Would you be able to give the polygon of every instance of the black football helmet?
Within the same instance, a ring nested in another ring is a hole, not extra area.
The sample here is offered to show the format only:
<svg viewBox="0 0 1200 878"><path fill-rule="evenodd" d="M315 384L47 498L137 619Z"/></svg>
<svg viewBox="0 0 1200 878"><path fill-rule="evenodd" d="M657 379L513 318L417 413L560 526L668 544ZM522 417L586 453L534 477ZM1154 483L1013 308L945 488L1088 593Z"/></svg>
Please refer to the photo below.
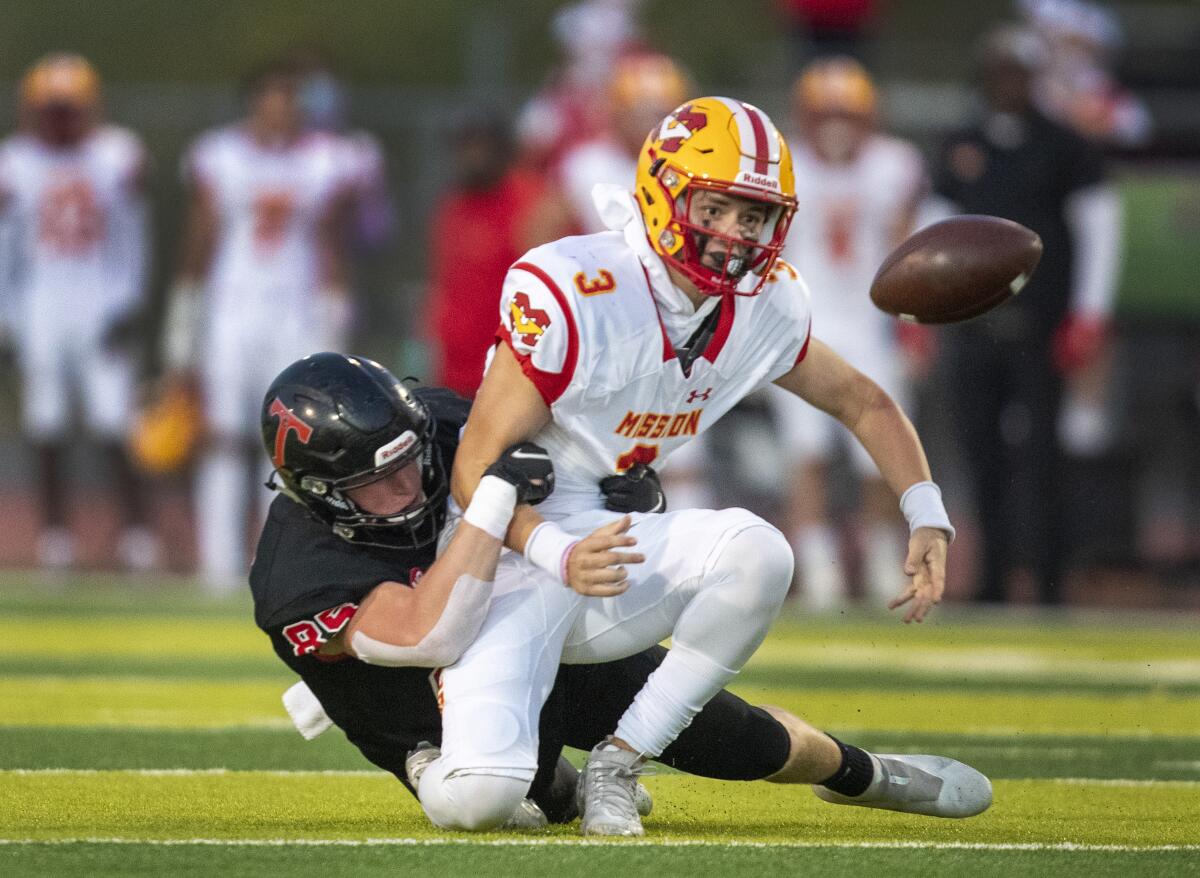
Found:
<svg viewBox="0 0 1200 878"><path fill-rule="evenodd" d="M276 470L267 486L280 490L349 542L393 549L413 549L434 542L445 521L449 481L434 437L435 421L427 407L386 368L369 359L328 352L310 355L290 365L273 381L264 398L261 413L262 440ZM413 461L420 463L425 499L393 515L375 515L360 509L345 492L386 476Z"/></svg>

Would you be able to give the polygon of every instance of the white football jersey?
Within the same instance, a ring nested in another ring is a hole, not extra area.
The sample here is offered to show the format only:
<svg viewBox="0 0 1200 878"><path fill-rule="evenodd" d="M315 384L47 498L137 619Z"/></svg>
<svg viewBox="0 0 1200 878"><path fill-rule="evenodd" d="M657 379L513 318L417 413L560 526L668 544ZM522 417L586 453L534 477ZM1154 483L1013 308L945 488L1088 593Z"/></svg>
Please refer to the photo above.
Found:
<svg viewBox="0 0 1200 878"><path fill-rule="evenodd" d="M0 143L0 193L17 263L13 273L26 309L60 313L63 320L91 322L103 320L132 305L141 295L145 253L141 192L145 153L139 140L130 130L104 125L75 147L54 148L25 133L16 135Z"/></svg>
<svg viewBox="0 0 1200 878"><path fill-rule="evenodd" d="M318 229L335 196L349 183L348 152L341 137L317 132L304 135L286 147L272 148L260 145L240 126L230 126L202 135L186 159L185 172L209 192L218 216L220 230L208 283L217 313L272 314L291 307L302 307L310 302L318 284Z"/></svg>
<svg viewBox="0 0 1200 878"><path fill-rule="evenodd" d="M660 465L672 452L711 425L745 396L787 372L806 355L810 326L807 289L791 265L780 262L758 296L726 298L712 339L685 376L662 322L643 259L661 262L646 243L643 248L631 246L632 236L619 230L566 238L531 250L509 270L502 291L499 339L509 345L550 408L553 421L532 440L549 450L556 467L556 490L538 509L550 519L603 505L597 482L637 463Z"/></svg>
<svg viewBox="0 0 1200 878"><path fill-rule="evenodd" d="M854 362L853 351L862 345L890 344L894 321L871 304L868 291L877 269L897 242L892 239L920 193L925 176L919 151L904 141L878 135L869 140L854 162L839 167L820 161L805 143L792 143L798 209L787 238L784 255L804 276L812 288L812 310L821 328L821 339Z"/></svg>

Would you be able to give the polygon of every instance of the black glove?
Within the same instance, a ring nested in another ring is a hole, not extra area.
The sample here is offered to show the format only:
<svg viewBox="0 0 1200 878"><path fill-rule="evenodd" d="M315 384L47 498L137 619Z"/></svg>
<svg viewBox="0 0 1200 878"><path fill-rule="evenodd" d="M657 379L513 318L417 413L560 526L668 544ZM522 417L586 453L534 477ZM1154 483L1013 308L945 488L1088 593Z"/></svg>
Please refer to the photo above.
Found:
<svg viewBox="0 0 1200 878"><path fill-rule="evenodd" d="M550 495L554 486L554 476L553 465L547 452L539 446L531 442L522 442L509 447L483 474L496 476L516 487L518 502L535 505Z"/></svg>
<svg viewBox="0 0 1200 878"><path fill-rule="evenodd" d="M651 467L644 464L636 464L623 474L606 477L600 483L600 489L606 498L605 508L612 511L622 512L661 513L667 510L667 501L656 471Z"/></svg>

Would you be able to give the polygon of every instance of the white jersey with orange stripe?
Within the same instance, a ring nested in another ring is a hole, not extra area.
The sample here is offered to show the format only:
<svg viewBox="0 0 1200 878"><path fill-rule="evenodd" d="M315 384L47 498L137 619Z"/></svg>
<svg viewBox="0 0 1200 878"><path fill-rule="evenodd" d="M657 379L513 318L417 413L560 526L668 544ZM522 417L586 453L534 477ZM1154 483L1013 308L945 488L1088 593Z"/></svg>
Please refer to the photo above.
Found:
<svg viewBox="0 0 1200 878"><path fill-rule="evenodd" d="M549 451L556 466L556 491L538 510L551 519L603 506L598 481L638 463L660 465L675 450L706 429L745 396L789 371L807 352L810 324L807 288L791 266L780 262L758 296L731 296L724 299L711 341L685 374L664 326L653 284L670 284L660 258L650 248L640 216L634 208L632 220L622 229L563 239L531 250L509 270L501 295L499 341L509 346L551 410L552 422L532 439ZM758 279L744 281L749 289Z"/></svg>

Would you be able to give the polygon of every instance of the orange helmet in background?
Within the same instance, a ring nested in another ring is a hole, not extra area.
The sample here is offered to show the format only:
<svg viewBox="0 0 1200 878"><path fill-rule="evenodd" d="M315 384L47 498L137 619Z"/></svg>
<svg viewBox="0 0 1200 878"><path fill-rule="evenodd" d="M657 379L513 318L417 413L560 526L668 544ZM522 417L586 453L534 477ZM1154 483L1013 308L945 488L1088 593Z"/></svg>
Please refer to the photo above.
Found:
<svg viewBox="0 0 1200 878"><path fill-rule="evenodd" d="M23 77L20 88L20 103L22 127L35 133L48 143L65 146L76 143L85 137L98 120L100 100L100 80L96 71L86 59L74 54L56 53L44 57L35 63Z"/></svg>
<svg viewBox="0 0 1200 878"><path fill-rule="evenodd" d="M648 53L627 54L617 60L610 79L608 90L610 100L615 112L619 113L650 103L660 105L663 112L682 103L689 92L689 78L675 61L666 55Z"/></svg>
<svg viewBox="0 0 1200 878"><path fill-rule="evenodd" d="M796 111L801 114L833 114L874 118L877 107L877 96L874 84L867 70L857 61L848 57L834 57L815 61L806 67L793 85L793 100Z"/></svg>
<svg viewBox="0 0 1200 878"><path fill-rule="evenodd" d="M639 151L647 131L658 123L666 113L683 102L692 89L688 76L674 60L663 54L638 53L624 55L616 61L607 88L608 108L612 132L632 157Z"/></svg>
<svg viewBox="0 0 1200 878"><path fill-rule="evenodd" d="M40 109L52 104L68 105L81 110L96 110L100 96L100 79L93 66L80 55L65 53L55 53L44 57L35 63L26 73L21 83L21 104L28 109Z"/></svg>
<svg viewBox="0 0 1200 878"><path fill-rule="evenodd" d="M688 278L701 291L710 295L757 295L781 251L796 205L792 160L787 144L767 115L752 105L726 97L702 97L679 105L650 133L639 156L635 193L651 245L669 266ZM763 202L768 207L768 218L757 241L721 235L690 221L692 196L704 189ZM720 272L702 264L700 238L722 237L746 255L735 255L732 246ZM760 278L751 290L735 289L751 272Z"/></svg>
<svg viewBox="0 0 1200 878"><path fill-rule="evenodd" d="M797 79L793 88L794 110L804 137L810 147L823 161L837 165L854 161L875 130L878 100L875 86L866 69L857 61L847 56L816 60L806 68Z"/></svg>

